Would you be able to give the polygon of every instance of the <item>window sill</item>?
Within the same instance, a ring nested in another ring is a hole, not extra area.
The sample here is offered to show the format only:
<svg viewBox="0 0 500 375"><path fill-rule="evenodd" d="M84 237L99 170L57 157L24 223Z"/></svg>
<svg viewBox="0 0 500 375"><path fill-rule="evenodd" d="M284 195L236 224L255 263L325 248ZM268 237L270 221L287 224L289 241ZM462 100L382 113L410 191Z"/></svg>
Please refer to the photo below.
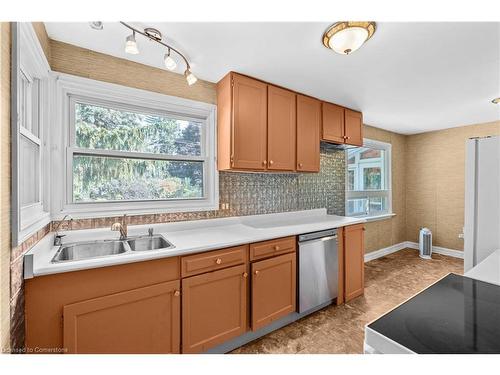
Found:
<svg viewBox="0 0 500 375"><path fill-rule="evenodd" d="M217 210L219 206L218 198L214 200L209 199L205 200L191 200L164 202L132 202L110 203L95 203L76 205L67 205L57 214L53 216L53 219L59 219L67 214L76 219L96 218L120 216L124 214L131 215L144 215L161 214L185 212L193 212Z"/></svg>
<svg viewBox="0 0 500 375"><path fill-rule="evenodd" d="M379 215L375 216L365 217L366 221L366 222L379 221L389 219L395 216L397 214L393 213L390 213L388 214Z"/></svg>
<svg viewBox="0 0 500 375"><path fill-rule="evenodd" d="M47 212L43 212L43 213L32 219L27 223L23 223L23 228L18 234L17 246L21 245L21 244L28 239L38 231L51 222L50 214Z"/></svg>

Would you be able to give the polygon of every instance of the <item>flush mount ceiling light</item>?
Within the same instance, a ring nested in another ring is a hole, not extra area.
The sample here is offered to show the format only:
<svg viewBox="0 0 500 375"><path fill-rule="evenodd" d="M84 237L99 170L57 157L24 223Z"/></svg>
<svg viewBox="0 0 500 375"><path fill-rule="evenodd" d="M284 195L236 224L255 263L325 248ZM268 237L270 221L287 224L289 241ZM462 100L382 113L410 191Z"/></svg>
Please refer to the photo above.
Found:
<svg viewBox="0 0 500 375"><path fill-rule="evenodd" d="M376 22L358 21L344 21L342 22L338 22L329 27L325 32L323 36L323 42L324 46L340 54L348 55L360 48L364 43L372 37L376 29Z"/></svg>
<svg viewBox="0 0 500 375"><path fill-rule="evenodd" d="M135 36L137 34L141 35L152 41L157 43L168 49L163 58L166 68L171 71L176 69L178 63L171 57L171 52L173 52L179 56L184 62L186 66L184 73L187 82L190 86L197 82L197 78L191 71L191 67L186 57L182 53L165 42L160 31L154 28L149 27L141 30L124 22L120 21L121 24L133 32L131 35L127 36L125 44L125 52L131 54L138 54L139 52L138 45ZM102 30L103 28L102 22L98 21L88 23L93 29Z"/></svg>
<svg viewBox="0 0 500 375"><path fill-rule="evenodd" d="M100 21L93 21L88 23L92 29L98 30L102 30L103 28L103 23Z"/></svg>
<svg viewBox="0 0 500 375"><path fill-rule="evenodd" d="M498 97L494 99L492 101L493 104L500 104L500 97Z"/></svg>

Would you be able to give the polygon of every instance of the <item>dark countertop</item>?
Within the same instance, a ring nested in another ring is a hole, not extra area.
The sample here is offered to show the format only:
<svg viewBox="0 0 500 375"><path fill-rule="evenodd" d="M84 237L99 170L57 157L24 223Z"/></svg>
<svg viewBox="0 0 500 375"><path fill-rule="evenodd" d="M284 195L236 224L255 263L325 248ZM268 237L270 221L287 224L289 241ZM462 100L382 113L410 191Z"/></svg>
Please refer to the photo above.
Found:
<svg viewBox="0 0 500 375"><path fill-rule="evenodd" d="M478 353L500 353L500 286L453 274L450 274L367 326L373 330L415 352L423 354Z"/></svg>

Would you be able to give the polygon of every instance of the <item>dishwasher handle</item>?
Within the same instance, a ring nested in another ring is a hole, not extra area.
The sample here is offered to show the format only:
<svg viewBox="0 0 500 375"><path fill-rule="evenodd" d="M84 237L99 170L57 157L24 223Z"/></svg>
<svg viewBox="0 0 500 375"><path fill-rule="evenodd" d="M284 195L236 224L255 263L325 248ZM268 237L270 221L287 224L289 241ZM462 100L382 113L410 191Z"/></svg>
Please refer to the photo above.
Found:
<svg viewBox="0 0 500 375"><path fill-rule="evenodd" d="M299 239L298 237L299 243L304 242L312 240L320 239L322 238L336 236L333 238L336 238L337 234L337 229L330 229L328 230L324 230L322 231L305 234L299 235Z"/></svg>
<svg viewBox="0 0 500 375"><path fill-rule="evenodd" d="M299 246L302 244L309 244L319 242L323 242L333 240L338 238L337 234L329 236L310 240L299 242Z"/></svg>

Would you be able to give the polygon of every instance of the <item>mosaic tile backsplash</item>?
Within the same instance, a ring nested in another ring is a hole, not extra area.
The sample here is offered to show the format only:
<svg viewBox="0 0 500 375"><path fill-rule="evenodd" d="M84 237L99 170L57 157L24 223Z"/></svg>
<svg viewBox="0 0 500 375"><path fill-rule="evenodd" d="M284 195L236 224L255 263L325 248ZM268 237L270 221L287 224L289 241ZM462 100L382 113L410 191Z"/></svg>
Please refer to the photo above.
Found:
<svg viewBox="0 0 500 375"><path fill-rule="evenodd" d="M320 208L326 207L329 214L344 215L345 159L345 154L343 150L336 149L324 143L321 148L320 173L295 173L285 174L220 172L220 203L229 203L229 216L236 216L273 213Z"/></svg>

